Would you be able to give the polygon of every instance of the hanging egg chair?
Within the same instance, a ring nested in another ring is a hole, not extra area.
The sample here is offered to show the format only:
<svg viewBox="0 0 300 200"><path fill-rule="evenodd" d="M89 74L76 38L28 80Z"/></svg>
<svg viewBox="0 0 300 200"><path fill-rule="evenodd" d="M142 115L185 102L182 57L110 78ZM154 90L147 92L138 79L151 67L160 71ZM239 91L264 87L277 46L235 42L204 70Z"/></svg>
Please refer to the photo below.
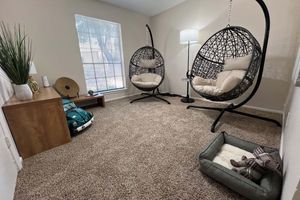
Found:
<svg viewBox="0 0 300 200"><path fill-rule="evenodd" d="M220 111L219 115L211 126L211 131L215 133L215 127L225 112L229 112L273 122L280 126L280 123L275 120L237 111L236 109L244 105L254 96L258 89L262 78L268 42L270 26L270 19L267 7L262 0L256 0L264 12L266 25L265 30L264 42L262 50L259 43L251 33L245 28L238 26L228 26L216 33L207 40L198 52L195 59L189 76L191 85L194 91L206 99L216 102L233 100L239 97L243 94L254 84L253 90L249 94L241 103L236 104L232 103L224 108L207 107L192 105L186 108L196 108ZM230 0L229 11L229 25L231 15L232 0Z"/></svg>
<svg viewBox="0 0 300 200"><path fill-rule="evenodd" d="M197 55L191 70L191 83L193 89L204 98L213 101L226 101L234 99L243 94L253 83L257 73L260 67L262 54L261 48L259 44L252 34L245 28L234 26L229 26L213 35L211 38L206 41L199 51ZM204 79L209 79L216 80L219 73L223 71L226 58L227 59L241 57L245 57L248 56L249 62L244 68L240 83L236 85L228 91L224 92L216 92L214 96L212 93L205 93L205 90L201 90L201 86L197 88L198 85L192 80L196 77L200 77Z"/></svg>
<svg viewBox="0 0 300 200"><path fill-rule="evenodd" d="M135 52L132 57L130 61L129 68L129 78L132 84L137 88L147 93L142 93L143 97L136 99L132 100L131 103L144 99L149 98L155 98L163 101L170 104L170 102L158 96L159 92L155 92L162 83L164 79L165 73L165 69L164 60L161 54L158 50L154 48L154 45L152 33L150 28L147 24L146 26L150 36L151 42L151 46L146 46L142 47Z"/></svg>

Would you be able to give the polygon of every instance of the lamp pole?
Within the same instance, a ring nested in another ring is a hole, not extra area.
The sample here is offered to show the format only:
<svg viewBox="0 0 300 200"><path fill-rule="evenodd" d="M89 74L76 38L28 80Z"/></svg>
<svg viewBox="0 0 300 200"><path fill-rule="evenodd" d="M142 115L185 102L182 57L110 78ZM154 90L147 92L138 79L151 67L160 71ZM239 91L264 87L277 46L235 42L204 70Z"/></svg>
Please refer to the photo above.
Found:
<svg viewBox="0 0 300 200"><path fill-rule="evenodd" d="M193 103L195 100L191 98L190 99L189 90L190 71L189 66L190 62L189 61L190 57L189 59L190 55L190 39L188 42L188 49L187 68L186 76L187 90L186 97L183 97L181 100L181 102L186 103Z"/></svg>

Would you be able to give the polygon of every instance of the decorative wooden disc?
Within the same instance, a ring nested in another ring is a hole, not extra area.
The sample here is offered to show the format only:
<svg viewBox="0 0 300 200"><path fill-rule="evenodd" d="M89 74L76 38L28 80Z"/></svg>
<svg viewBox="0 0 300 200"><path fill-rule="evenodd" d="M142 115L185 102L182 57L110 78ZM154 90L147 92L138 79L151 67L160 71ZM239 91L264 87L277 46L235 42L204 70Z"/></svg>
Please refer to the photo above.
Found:
<svg viewBox="0 0 300 200"><path fill-rule="evenodd" d="M70 98L77 97L79 92L79 87L77 83L73 80L69 78L65 77L60 77L62 78L57 79L54 86L57 91L61 96Z"/></svg>

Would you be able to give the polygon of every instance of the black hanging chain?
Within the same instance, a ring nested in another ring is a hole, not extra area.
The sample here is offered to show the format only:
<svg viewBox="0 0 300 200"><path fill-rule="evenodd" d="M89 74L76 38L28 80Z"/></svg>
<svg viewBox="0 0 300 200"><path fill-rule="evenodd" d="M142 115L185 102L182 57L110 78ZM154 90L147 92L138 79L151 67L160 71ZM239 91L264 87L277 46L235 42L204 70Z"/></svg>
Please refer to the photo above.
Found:
<svg viewBox="0 0 300 200"><path fill-rule="evenodd" d="M233 0L229 0L228 14L228 25L226 26L230 26L231 22L232 7L233 1Z"/></svg>

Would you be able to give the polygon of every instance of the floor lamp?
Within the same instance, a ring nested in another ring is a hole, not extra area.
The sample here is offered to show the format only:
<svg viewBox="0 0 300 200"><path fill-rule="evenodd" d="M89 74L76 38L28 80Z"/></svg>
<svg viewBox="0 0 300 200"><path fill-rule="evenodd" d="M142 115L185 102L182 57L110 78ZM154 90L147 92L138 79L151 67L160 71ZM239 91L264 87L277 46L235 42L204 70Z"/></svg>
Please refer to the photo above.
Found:
<svg viewBox="0 0 300 200"><path fill-rule="evenodd" d="M187 90L186 97L181 98L181 102L186 103L193 103L195 100L191 98L190 99L189 91L190 67L190 62L189 64L190 56L190 45L198 42L199 38L199 31L195 29L185 29L180 32L180 43L186 45L187 43L188 47L188 52L187 63L187 67L186 78L184 79L186 82L187 86Z"/></svg>

